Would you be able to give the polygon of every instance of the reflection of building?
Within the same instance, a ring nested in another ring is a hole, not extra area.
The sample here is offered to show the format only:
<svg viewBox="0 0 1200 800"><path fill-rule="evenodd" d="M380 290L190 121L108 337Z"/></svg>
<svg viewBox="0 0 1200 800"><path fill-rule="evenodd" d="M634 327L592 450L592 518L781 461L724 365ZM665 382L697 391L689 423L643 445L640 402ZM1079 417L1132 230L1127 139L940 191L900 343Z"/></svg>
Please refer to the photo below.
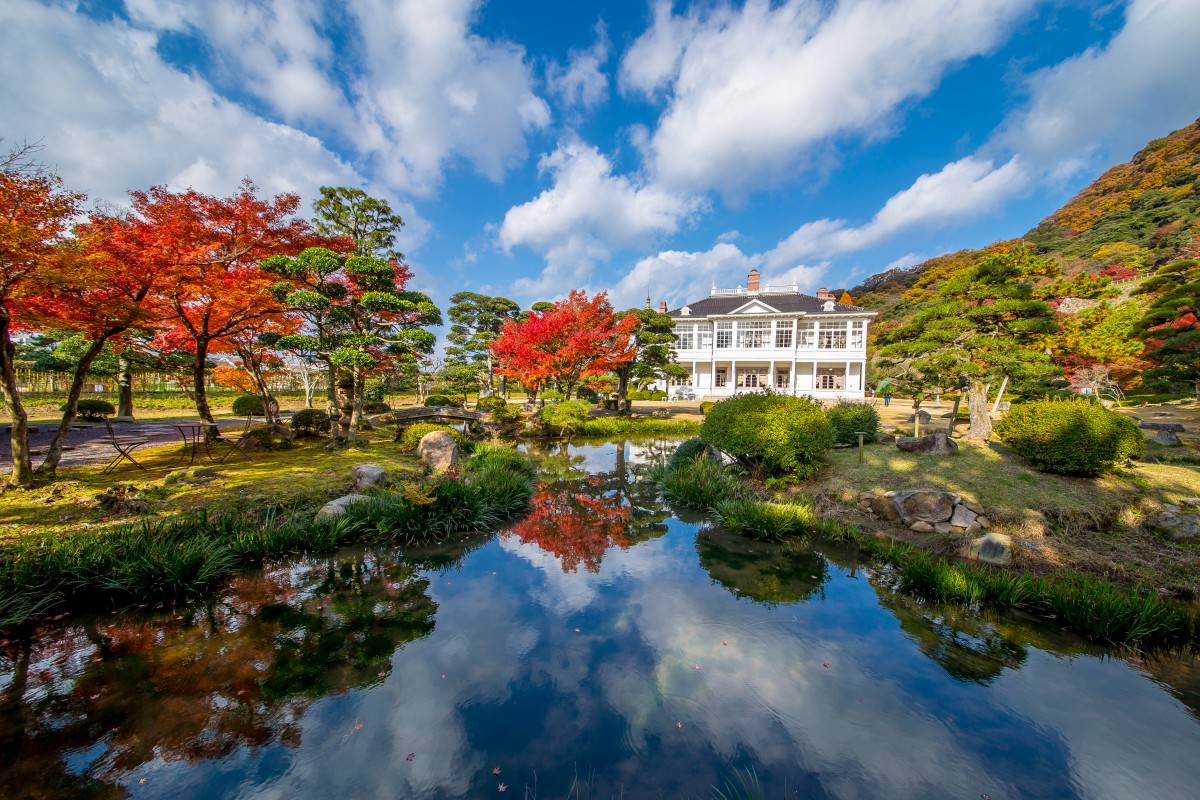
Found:
<svg viewBox="0 0 1200 800"><path fill-rule="evenodd" d="M779 393L809 395L819 399L860 398L864 395L867 327L875 312L836 302L826 289L818 290L816 297L799 293L797 286L760 286L758 270L750 270L746 288L719 289L714 286L709 297L667 312L675 321L676 359L690 373L687 378L670 380L669 392L674 396L677 387L692 387L696 395L722 397L769 388Z"/></svg>

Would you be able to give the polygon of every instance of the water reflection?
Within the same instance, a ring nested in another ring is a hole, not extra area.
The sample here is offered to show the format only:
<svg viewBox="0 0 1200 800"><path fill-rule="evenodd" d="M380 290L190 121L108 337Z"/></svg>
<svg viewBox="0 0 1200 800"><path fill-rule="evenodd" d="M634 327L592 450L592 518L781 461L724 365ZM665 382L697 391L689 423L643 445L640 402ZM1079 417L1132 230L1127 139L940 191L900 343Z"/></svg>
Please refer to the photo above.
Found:
<svg viewBox="0 0 1200 800"><path fill-rule="evenodd" d="M5 643L0 675L0 797L170 797L174 798L479 797L506 791L532 797L703 797L737 768L754 768L768 797L940 797L1117 798L1191 796L1200 778L1197 661L1187 654L1144 656L1112 651L1027 620L928 604L894 592L885 575L857 565L853 553L757 543L664 511L643 474L663 442L530 447L555 479L542 485L533 515L503 532L407 551L355 549L329 558L297 558L234 580L220 596L183 614L126 616L51 628L34 640Z"/></svg>
<svg viewBox="0 0 1200 800"><path fill-rule="evenodd" d="M390 669L390 658L399 647L433 632L436 607L427 595L428 582L409 565L357 553L346 556L289 563L235 578L220 597L186 613L109 618L61 628L36 641L25 639L7 644L5 659L10 672L0 723L0 797L59 796L67 785L103 797L119 790L114 781L153 760L203 762L224 757L240 748L300 744L302 717L315 699L379 683ZM80 750L69 765L64 754Z"/></svg>

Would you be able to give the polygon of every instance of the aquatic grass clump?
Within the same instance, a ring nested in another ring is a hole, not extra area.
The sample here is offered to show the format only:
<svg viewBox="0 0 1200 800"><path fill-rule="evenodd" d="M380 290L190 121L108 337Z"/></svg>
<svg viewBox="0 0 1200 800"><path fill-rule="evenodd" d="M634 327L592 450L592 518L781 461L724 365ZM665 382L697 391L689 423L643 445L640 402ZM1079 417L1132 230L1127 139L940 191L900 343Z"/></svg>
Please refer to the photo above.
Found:
<svg viewBox="0 0 1200 800"><path fill-rule="evenodd" d="M748 491L737 477L727 472L722 464L704 459L697 459L677 465L673 468L665 464L657 465L650 471L650 477L658 486L661 493L668 502L690 509L705 511L715 508L719 503L748 496Z"/></svg>
<svg viewBox="0 0 1200 800"><path fill-rule="evenodd" d="M779 503L746 498L718 502L713 508L714 516L719 523L730 530L762 539L777 541L787 538L828 532L838 534L844 526L834 520L821 518L808 503Z"/></svg>
<svg viewBox="0 0 1200 800"><path fill-rule="evenodd" d="M681 418L677 419L669 418L617 417L592 417L576 425L575 435L580 436L649 435L681 435L694 434L699 431L701 422L695 419Z"/></svg>

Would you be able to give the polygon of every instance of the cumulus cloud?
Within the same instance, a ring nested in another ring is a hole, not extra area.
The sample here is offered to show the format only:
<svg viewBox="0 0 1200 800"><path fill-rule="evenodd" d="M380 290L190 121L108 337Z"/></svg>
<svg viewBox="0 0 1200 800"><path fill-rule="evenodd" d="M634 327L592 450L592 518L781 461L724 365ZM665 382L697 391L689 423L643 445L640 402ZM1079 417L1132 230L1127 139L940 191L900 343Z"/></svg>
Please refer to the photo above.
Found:
<svg viewBox="0 0 1200 800"><path fill-rule="evenodd" d="M571 50L567 65L553 63L548 67L546 79L548 87L563 105L569 107L576 106L586 110L596 107L606 99L608 91L608 78L603 69L609 58L610 46L605 27L602 22L596 25L596 41L591 47L584 50Z"/></svg>
<svg viewBox="0 0 1200 800"><path fill-rule="evenodd" d="M564 286L578 285L589 278L592 266L618 248L645 246L662 234L674 233L686 219L704 206L700 197L669 191L658 184L644 182L635 177L613 175L611 160L594 147L572 136L539 160L539 171L551 177L552 185L530 201L509 209L498 231L498 243L507 251L517 246L527 246L545 257L547 267L539 278L520 281L517 288L525 294L562 293Z"/></svg>
<svg viewBox="0 0 1200 800"><path fill-rule="evenodd" d="M751 0L739 9L724 4L674 15L665 1L656 5L652 25L623 56L620 85L629 92L666 93L668 103L649 144L654 174L670 186L693 190L715 189L736 195L774 183L795 172L815 147L833 137L853 133L877 136L904 102L929 94L949 68L973 56L992 51L1005 40L1014 22L1032 5L1033 0L870 0L833 6L813 0L794 0L780 4Z"/></svg>

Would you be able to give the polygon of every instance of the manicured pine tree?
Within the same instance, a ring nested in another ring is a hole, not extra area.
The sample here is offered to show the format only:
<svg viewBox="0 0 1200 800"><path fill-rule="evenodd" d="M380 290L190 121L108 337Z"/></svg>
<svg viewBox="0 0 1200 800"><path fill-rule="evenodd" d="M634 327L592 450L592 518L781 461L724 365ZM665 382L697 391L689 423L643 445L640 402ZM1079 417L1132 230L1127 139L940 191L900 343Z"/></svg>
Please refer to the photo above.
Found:
<svg viewBox="0 0 1200 800"><path fill-rule="evenodd" d="M1192 384L1198 400L1200 400L1200 261L1186 260L1163 266L1139 287L1138 294L1149 294L1155 300L1135 328L1137 334L1151 346L1145 355L1155 365L1144 374L1145 379Z"/></svg>

